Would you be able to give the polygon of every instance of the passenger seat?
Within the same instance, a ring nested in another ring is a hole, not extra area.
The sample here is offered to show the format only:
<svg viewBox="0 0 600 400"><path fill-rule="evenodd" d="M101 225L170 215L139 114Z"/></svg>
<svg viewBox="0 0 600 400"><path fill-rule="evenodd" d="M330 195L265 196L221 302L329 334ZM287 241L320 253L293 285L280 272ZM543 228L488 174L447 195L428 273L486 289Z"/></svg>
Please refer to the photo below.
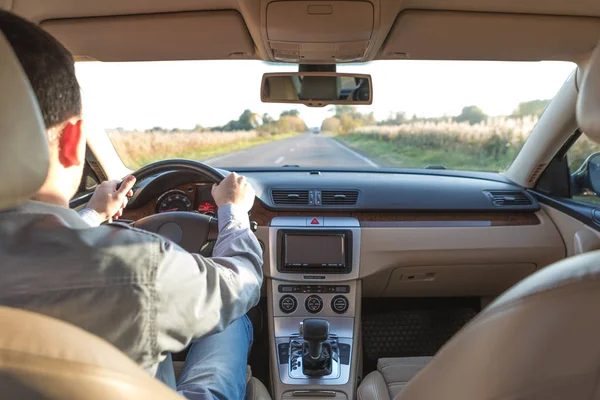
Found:
<svg viewBox="0 0 600 400"><path fill-rule="evenodd" d="M408 382L420 372L434 357L405 357L403 358L383 358L378 360L377 369L366 376L362 382L358 390L358 400L369 400L373 399L382 400L391 400L406 386Z"/></svg>

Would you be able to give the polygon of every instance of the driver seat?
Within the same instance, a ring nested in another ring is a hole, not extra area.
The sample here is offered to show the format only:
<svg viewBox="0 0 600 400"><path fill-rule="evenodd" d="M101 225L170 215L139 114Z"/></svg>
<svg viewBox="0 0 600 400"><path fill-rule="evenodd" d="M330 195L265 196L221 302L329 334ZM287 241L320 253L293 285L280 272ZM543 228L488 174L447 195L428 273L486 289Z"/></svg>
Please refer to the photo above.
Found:
<svg viewBox="0 0 600 400"><path fill-rule="evenodd" d="M32 312L0 306L0 393L2 398L25 400L67 400L142 399L181 400L180 395L149 375L128 357L106 341L70 324ZM4 36L0 33L0 141L0 210L12 208L31 198L39 189L45 180L48 171L49 159L45 128L34 94L18 60ZM270 396L265 388L255 377L248 380L246 400L269 400Z"/></svg>

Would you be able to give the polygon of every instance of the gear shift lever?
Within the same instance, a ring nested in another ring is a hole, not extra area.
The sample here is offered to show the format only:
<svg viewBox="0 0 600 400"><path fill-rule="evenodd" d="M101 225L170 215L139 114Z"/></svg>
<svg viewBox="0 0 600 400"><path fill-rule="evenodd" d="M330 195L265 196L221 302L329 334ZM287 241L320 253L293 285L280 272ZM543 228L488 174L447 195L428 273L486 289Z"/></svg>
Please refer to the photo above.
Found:
<svg viewBox="0 0 600 400"><path fill-rule="evenodd" d="M330 323L324 319L314 318L304 319L299 328L303 337L302 353L302 370L305 376L329 376L332 371L332 349L331 345L328 341Z"/></svg>
<svg viewBox="0 0 600 400"><path fill-rule="evenodd" d="M330 325L327 320L315 318L310 318L308 319L304 319L302 325L302 334L304 339L308 344L310 357L314 360L318 360L321 356L323 344L327 339L329 335L329 329Z"/></svg>

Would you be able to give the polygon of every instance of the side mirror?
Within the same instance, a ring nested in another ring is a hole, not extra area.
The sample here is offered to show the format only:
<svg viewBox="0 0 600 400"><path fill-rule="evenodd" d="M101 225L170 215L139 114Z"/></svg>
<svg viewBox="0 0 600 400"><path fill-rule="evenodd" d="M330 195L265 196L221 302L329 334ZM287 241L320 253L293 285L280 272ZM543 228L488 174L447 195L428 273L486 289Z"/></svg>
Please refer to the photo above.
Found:
<svg viewBox="0 0 600 400"><path fill-rule="evenodd" d="M578 170L574 172L571 176L572 189L573 195L577 195L584 194L588 192L592 192L599 196L600 196L600 151L589 156L584 162Z"/></svg>

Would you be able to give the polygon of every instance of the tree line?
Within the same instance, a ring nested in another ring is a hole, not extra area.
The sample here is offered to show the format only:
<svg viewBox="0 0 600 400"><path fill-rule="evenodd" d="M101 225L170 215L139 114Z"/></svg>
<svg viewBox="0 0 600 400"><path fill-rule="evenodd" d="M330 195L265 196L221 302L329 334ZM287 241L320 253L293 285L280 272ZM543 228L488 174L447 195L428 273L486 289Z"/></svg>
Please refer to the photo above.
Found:
<svg viewBox="0 0 600 400"><path fill-rule="evenodd" d="M321 130L344 133L348 133L360 127L377 125L384 126L389 126L400 125L412 122L437 122L446 121L449 119L459 123L466 122L472 125L480 123L488 119L488 115L483 110L474 105L467 106L463 107L459 115L451 117L447 116L428 118L421 118L414 115L410 118L403 112L391 113L388 118L377 122L372 112L365 114L359 112L356 107L345 105L332 107L333 116L326 119L322 122ZM535 116L539 118L551 100L534 100L520 103L509 117L520 118L527 116Z"/></svg>
<svg viewBox="0 0 600 400"><path fill-rule="evenodd" d="M255 113L246 108L237 119L231 120L224 125L211 127L204 127L198 124L190 130L184 130L179 128L167 129L157 126L149 130L152 132L212 132L217 132L246 131L257 130L261 132L274 134L281 133L303 132L307 130L307 126L300 116L300 112L296 109L286 110L280 113L279 119L275 119L266 113L262 114ZM117 128L116 131L126 131L122 128Z"/></svg>

